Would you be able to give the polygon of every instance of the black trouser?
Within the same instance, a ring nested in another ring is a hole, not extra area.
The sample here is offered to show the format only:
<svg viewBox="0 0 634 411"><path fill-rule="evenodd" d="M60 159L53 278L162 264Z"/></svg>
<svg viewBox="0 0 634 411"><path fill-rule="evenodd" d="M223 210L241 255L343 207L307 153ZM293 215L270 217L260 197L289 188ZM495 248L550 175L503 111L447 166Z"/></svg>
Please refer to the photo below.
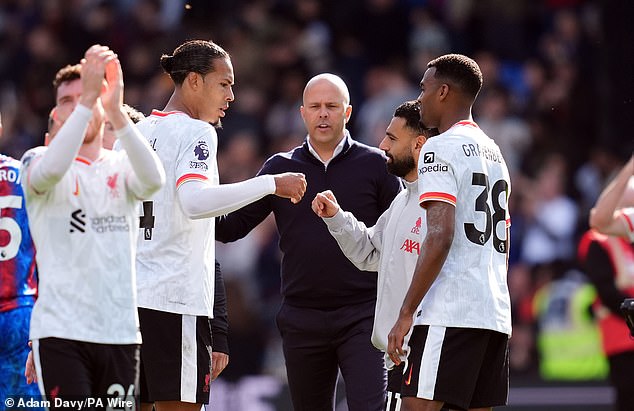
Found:
<svg viewBox="0 0 634 411"><path fill-rule="evenodd" d="M335 391L338 373L340 369L344 380L349 411L382 411L385 405L386 393L386 371L384 367L383 353L373 347L370 340L373 325L374 301L330 310L301 308L283 304L277 317L277 324L282 337L289 387L295 411L330 411L334 409Z"/></svg>

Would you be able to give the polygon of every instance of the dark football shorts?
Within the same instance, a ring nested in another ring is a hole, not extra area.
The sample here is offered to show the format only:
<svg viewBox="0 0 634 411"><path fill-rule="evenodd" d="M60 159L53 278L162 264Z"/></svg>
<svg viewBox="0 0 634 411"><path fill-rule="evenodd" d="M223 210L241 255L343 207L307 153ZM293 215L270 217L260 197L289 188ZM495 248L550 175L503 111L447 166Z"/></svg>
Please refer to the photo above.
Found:
<svg viewBox="0 0 634 411"><path fill-rule="evenodd" d="M422 325L415 326L409 342L410 352L405 370L401 392L402 397L415 397L444 402L448 408L463 410L506 405L508 396L509 373L508 350L508 335L491 330Z"/></svg>
<svg viewBox="0 0 634 411"><path fill-rule="evenodd" d="M209 393L211 378L211 359L212 341L210 319L205 316L196 316L172 313L142 308L138 308L143 343L141 349L140 396L142 403L152 403L158 401L176 401L205 404L209 403Z"/></svg>
<svg viewBox="0 0 634 411"><path fill-rule="evenodd" d="M394 366L392 369L388 370L387 377L387 397L386 402L385 411L399 411L401 406L401 395L400 395L403 377L403 373L405 362L403 362L397 366Z"/></svg>
<svg viewBox="0 0 634 411"><path fill-rule="evenodd" d="M56 338L44 338L37 340L33 340L33 352L40 390L51 403L51 408L57 408L55 399L68 400L81 400L102 401L102 403L92 403L93 407L103 409L107 406L107 399L115 397L127 401L135 401L138 405L139 355L139 344L126 345L108 344L102 344ZM91 404L84 402L85 406Z"/></svg>

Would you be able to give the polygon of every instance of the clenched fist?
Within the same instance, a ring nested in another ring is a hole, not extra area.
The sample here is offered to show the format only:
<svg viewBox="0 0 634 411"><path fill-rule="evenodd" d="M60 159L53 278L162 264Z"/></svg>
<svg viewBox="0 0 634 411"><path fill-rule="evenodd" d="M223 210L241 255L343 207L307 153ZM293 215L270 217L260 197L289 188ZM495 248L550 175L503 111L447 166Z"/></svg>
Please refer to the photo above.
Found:
<svg viewBox="0 0 634 411"><path fill-rule="evenodd" d="M278 174L274 176L276 186L275 195L284 198L289 198L296 205L302 198L306 190L307 184L304 174L288 172L286 173Z"/></svg>
<svg viewBox="0 0 634 411"><path fill-rule="evenodd" d="M339 210L339 206L336 199L334 195L331 190L326 190L316 195L311 205L312 209L319 217L326 218L330 218L334 216Z"/></svg>

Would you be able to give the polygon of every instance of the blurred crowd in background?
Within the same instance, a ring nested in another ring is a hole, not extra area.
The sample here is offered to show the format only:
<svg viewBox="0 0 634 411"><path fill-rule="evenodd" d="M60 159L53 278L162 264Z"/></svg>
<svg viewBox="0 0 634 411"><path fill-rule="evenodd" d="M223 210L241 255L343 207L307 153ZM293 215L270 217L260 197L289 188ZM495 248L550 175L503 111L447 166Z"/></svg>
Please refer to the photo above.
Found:
<svg viewBox="0 0 634 411"><path fill-rule="evenodd" d="M302 143L306 133L299 112L304 84L316 73L332 72L341 76L349 86L353 111L349 129L354 139L377 146L397 105L419 95L418 84L429 60L450 51L470 55L480 64L485 83L474 109L474 120L499 144L512 174L510 267L508 280L513 302L514 334L511 343L511 382L516 378L558 378L540 373L541 347L537 342L546 325L558 324L551 317L558 314L562 323L572 307L543 304L544 293L560 282L586 284L576 264L578 238L588 227L588 213L605 184L631 155L634 144L631 127L634 86L633 29L627 26L634 10L629 1L571 0L151 0L1 0L0 5L0 111L4 128L0 152L19 158L27 148L42 144L49 112L55 103L52 81L57 69L79 61L87 47L97 42L117 51L124 67L125 101L147 115L153 108L162 109L172 92L172 81L160 70L159 57L187 39L200 38L216 41L231 54L235 70L235 99L219 132L218 164L223 184L253 177L268 156ZM279 252L274 224L268 220L246 238L230 245L217 244L227 288L230 325L231 362L221 377L232 382L247 374L285 374L274 317L279 305ZM593 318L585 306L577 321L592 328ZM599 373L588 378L606 377Z"/></svg>

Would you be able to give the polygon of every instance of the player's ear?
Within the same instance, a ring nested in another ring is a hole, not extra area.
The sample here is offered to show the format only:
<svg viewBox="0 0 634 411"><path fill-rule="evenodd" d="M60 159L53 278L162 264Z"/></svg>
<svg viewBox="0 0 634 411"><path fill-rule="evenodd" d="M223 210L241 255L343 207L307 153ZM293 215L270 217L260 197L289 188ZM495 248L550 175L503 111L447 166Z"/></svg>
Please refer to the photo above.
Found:
<svg viewBox="0 0 634 411"><path fill-rule="evenodd" d="M345 123L349 123L348 122L351 116L352 110L352 105L348 105L345 110Z"/></svg>
<svg viewBox="0 0 634 411"><path fill-rule="evenodd" d="M185 79L185 80L189 86L192 90L196 90L199 86L202 81L202 76L198 73L192 71L188 73Z"/></svg>
<svg viewBox="0 0 634 411"><path fill-rule="evenodd" d="M416 137L414 141L415 141L415 149L419 151L427 140L427 138L422 134L421 134L417 136Z"/></svg>

